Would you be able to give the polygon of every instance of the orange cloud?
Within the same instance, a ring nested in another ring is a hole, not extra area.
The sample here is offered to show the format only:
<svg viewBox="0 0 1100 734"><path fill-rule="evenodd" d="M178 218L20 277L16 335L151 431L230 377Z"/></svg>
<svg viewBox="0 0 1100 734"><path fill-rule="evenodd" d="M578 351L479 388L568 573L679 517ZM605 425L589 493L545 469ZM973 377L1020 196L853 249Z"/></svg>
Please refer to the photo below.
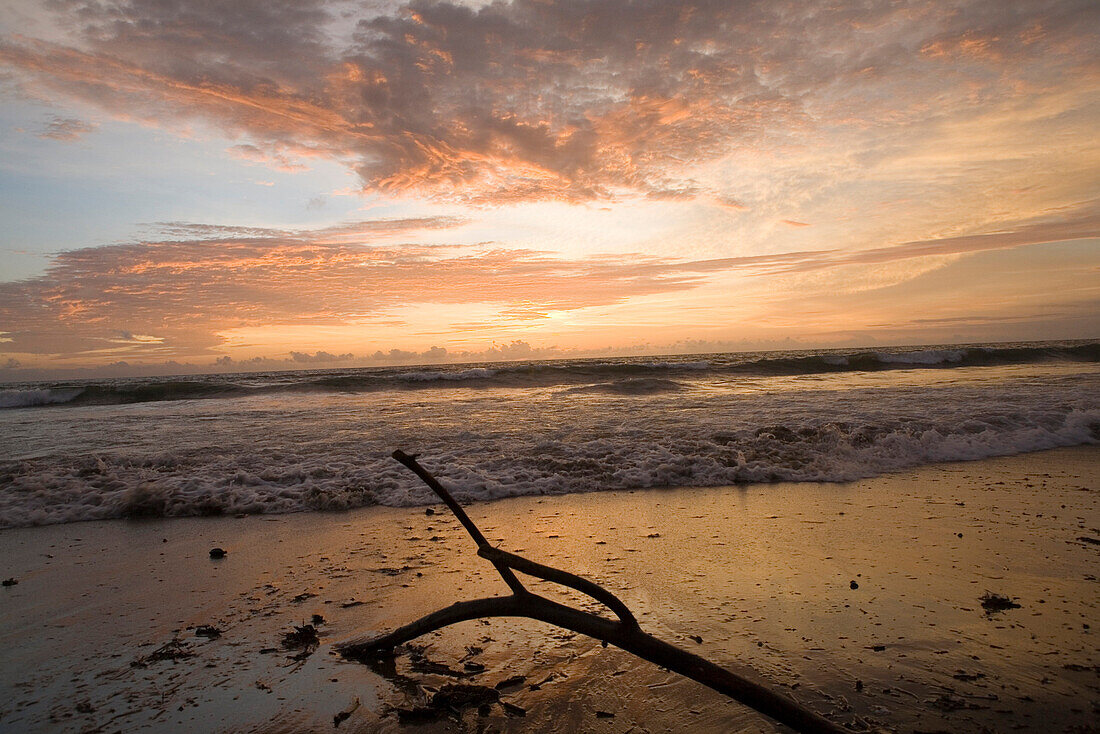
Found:
<svg viewBox="0 0 1100 734"><path fill-rule="evenodd" d="M743 150L786 145L793 131L910 123L928 118L928 100L935 98L940 111L1012 89L1043 90L1074 70L1096 69L1094 28L1100 25L1095 2L1039 4L1021 0L976 0L951 7L929 0L900 8L890 1L808 7L795 1L719 3L688 0L656 3L516 0L470 8L455 4L416 2L391 14L363 12L351 37L337 43L329 32L337 21L347 27L347 7L319 0L279 3L250 0L186 5L163 2L55 0L72 38L66 44L12 36L0 42L0 61L25 92L49 100L79 100L119 117L172 128L200 121L243 139L231 152L279 168L295 168L300 157L323 156L353 167L369 190L487 204L542 199L574 201L671 192L737 201L732 193L707 190L692 178L692 167ZM943 59L958 57L969 62L944 76Z"/></svg>
<svg viewBox="0 0 1100 734"><path fill-rule="evenodd" d="M534 251L374 244L380 238L401 228L410 233L421 224L442 226L448 221L390 220L303 232L285 232L173 224L175 233L196 232L201 238L152 241L71 251L59 254L43 277L0 285L0 321L4 326L4 351L58 354L101 352L121 343L155 356L200 353L222 342L221 333L232 329L310 324L335 324L391 318L396 309L421 303L500 303L506 318L528 319L545 310L568 310L617 302L634 296L683 289L699 282L700 276L674 269L662 271L657 260L617 259L563 260ZM141 340L119 338L126 334L145 334Z"/></svg>
<svg viewBox="0 0 1100 734"><path fill-rule="evenodd" d="M1100 237L1100 200L992 231L855 251L827 250L687 261L634 255L605 255L569 259L527 249L386 244L387 237L462 223L453 219L378 220L300 232L171 223L166 229L178 238L75 250L58 255L42 277L0 284L0 352L87 356L127 354L168 358L204 354L223 344L226 331L246 329L381 323L393 320L400 310L428 304L488 306L500 323L541 322L553 313L621 303L641 297L690 290L723 272L762 276L862 265Z"/></svg>

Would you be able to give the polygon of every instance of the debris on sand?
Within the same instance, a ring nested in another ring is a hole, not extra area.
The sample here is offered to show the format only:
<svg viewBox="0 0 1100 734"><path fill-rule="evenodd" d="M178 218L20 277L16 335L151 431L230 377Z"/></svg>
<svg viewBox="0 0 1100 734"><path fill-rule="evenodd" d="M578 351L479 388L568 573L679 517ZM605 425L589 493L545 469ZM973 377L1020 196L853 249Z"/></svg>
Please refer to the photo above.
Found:
<svg viewBox="0 0 1100 734"><path fill-rule="evenodd" d="M942 693L938 697L925 701L935 708L945 712L952 712L965 709L974 710L979 710L989 708L987 707L970 701L960 696L947 693Z"/></svg>
<svg viewBox="0 0 1100 734"><path fill-rule="evenodd" d="M415 724L426 723L434 721L442 716L443 712L437 711L429 706L418 706L411 708L397 708L396 711L398 715L399 722L403 724Z"/></svg>
<svg viewBox="0 0 1100 734"><path fill-rule="evenodd" d="M501 700L500 705L508 715L516 717L525 717L527 712L524 708L506 701Z"/></svg>
<svg viewBox="0 0 1100 734"><path fill-rule="evenodd" d="M220 637L222 635L222 631L212 625L201 625L195 628L195 632L196 636L211 638L212 639Z"/></svg>
<svg viewBox="0 0 1100 734"><path fill-rule="evenodd" d="M398 717L402 723L421 723L434 721L449 713L458 713L467 708L479 708L500 702L500 693L495 689L487 686L467 684L445 684L433 695L426 705L409 709L401 708L397 709ZM525 715L525 711L521 714L516 713L512 715ZM516 706L516 710L523 710Z"/></svg>
<svg viewBox="0 0 1100 734"><path fill-rule="evenodd" d="M140 657L130 663L131 667L138 668L145 668L151 663L167 660L174 661L193 657L194 653L189 650L181 640L177 638L173 638L172 640L158 648L148 655Z"/></svg>
<svg viewBox="0 0 1100 734"><path fill-rule="evenodd" d="M9 587L18 584L18 580L13 577L8 578L3 580L0 584L5 587Z"/></svg>
<svg viewBox="0 0 1100 734"><path fill-rule="evenodd" d="M300 626L295 626L293 632L285 633L282 640L282 646L287 649L306 649L318 647L320 641L315 627L311 624L307 624Z"/></svg>
<svg viewBox="0 0 1100 734"><path fill-rule="evenodd" d="M219 547L215 547L209 551L209 555L211 559L222 559L227 555L227 551Z"/></svg>
<svg viewBox="0 0 1100 734"><path fill-rule="evenodd" d="M981 607L988 613L1007 610L1008 609L1021 608L1021 604L1015 603L1014 599L1004 595L986 591L980 599Z"/></svg>
<svg viewBox="0 0 1100 734"><path fill-rule="evenodd" d="M422 674L432 674L460 678L467 677L469 673L453 669L445 664L431 659L426 655L426 648L407 644L409 655L409 668L414 672Z"/></svg>
<svg viewBox="0 0 1100 734"><path fill-rule="evenodd" d="M495 684L495 689L499 691L503 691L520 687L527 681L526 677L522 675L514 675Z"/></svg>
<svg viewBox="0 0 1100 734"><path fill-rule="evenodd" d="M496 689L484 685L466 684L445 684L431 697L431 704L434 708L459 710L470 707L476 707L486 703L490 704L498 702L500 694Z"/></svg>
<svg viewBox="0 0 1100 734"><path fill-rule="evenodd" d="M359 708L360 704L360 700L357 696L348 708L341 711L334 715L333 720L334 727L338 727L344 721L350 717L353 712Z"/></svg>
<svg viewBox="0 0 1100 734"><path fill-rule="evenodd" d="M409 565L405 565L401 567L384 567L365 569L365 570L379 574L393 577L414 569L414 567Z"/></svg>

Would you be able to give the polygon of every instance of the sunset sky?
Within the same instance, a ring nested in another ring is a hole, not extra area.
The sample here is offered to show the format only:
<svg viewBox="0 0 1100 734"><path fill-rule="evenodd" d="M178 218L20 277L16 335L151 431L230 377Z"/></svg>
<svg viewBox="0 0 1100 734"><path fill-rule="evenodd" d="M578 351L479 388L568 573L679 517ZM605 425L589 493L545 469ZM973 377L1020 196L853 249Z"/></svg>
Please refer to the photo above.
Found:
<svg viewBox="0 0 1100 734"><path fill-rule="evenodd" d="M301 366L601 354L1100 337L1100 4L1096 0L908 2L529 0L453 3L328 0L4 0L0 19L0 377L61 368L149 369Z"/></svg>

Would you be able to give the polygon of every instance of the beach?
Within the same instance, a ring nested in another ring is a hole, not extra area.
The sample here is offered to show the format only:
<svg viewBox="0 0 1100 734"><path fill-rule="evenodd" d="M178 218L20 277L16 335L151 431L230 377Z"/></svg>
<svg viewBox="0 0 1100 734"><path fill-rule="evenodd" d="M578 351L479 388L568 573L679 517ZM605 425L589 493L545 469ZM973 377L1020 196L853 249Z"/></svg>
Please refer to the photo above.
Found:
<svg viewBox="0 0 1100 734"><path fill-rule="evenodd" d="M239 2L0 0L0 638L0 734L302 734L849 732L1099 734L1100 480L1100 1L413 0Z"/></svg>
<svg viewBox="0 0 1100 734"><path fill-rule="evenodd" d="M397 680L337 656L334 646L385 631L454 602L508 591L444 506L377 507L301 514L98 521L3 530L3 576L18 582L2 589L0 729L22 731L776 731L781 728L738 703L598 641L528 620L471 621L433 633L396 656ZM626 490L477 502L466 508L493 544L593 580L626 601L646 632L785 691L810 708L852 728L897 731L1090 731L1098 711L1100 658L1096 642L1100 453L1093 445L921 467L845 483L783 482L720 487ZM510 707L470 708L426 723L402 723L397 709L413 709L442 686L457 682L497 687ZM285 646L284 634L312 622L320 638L316 648ZM987 613L979 600L987 592L1008 596L1020 607ZM556 588L534 581L532 589L559 599Z"/></svg>

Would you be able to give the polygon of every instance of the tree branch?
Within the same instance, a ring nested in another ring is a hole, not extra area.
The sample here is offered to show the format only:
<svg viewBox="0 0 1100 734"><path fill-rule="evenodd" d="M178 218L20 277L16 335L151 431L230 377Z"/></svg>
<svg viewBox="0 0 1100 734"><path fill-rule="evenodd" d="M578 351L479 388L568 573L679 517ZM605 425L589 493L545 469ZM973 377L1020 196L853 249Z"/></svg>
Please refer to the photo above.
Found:
<svg viewBox="0 0 1100 734"><path fill-rule="evenodd" d="M633 615L616 596L592 582L564 571L539 564L492 547L447 490L415 461L415 457L396 451L393 456L420 476L455 513L479 546L478 554L492 562L514 593L509 596L458 602L378 637L344 644L336 648L345 658L367 662L389 653L397 646L435 630L464 621L492 617L524 617L565 628L616 646L641 658L697 681L801 732L831 734L841 734L847 730L799 704L791 698L723 668L705 659L662 641L642 631ZM578 590L607 605L620 619L615 621L557 603L526 590L510 569Z"/></svg>

